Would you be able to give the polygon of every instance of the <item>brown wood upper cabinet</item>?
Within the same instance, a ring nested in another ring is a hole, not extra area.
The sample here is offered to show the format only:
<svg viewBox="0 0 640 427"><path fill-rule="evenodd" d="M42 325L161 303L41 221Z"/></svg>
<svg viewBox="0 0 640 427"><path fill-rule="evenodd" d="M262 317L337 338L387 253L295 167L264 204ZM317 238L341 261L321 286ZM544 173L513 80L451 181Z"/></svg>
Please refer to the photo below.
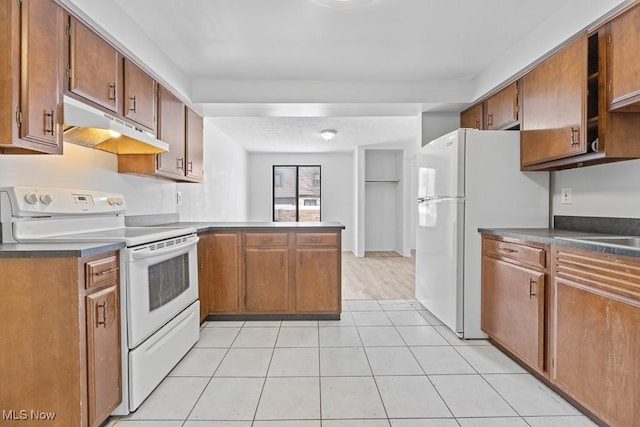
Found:
<svg viewBox="0 0 640 427"><path fill-rule="evenodd" d="M64 36L65 20L63 10L52 0L23 0L22 2L4 1L0 7L0 81L0 154L50 153L58 154L62 152L62 101L64 74Z"/></svg>
<svg viewBox="0 0 640 427"><path fill-rule="evenodd" d="M517 81L512 83L489 98L485 102L485 107L486 121L484 129L491 130L511 129L519 124L519 116L518 93L519 83Z"/></svg>
<svg viewBox="0 0 640 427"><path fill-rule="evenodd" d="M122 89L121 82L121 68L120 53L96 33L73 17L70 18L69 74L69 91L117 114L120 110L121 94Z"/></svg>
<svg viewBox="0 0 640 427"><path fill-rule="evenodd" d="M583 125L586 121L587 57L587 38L585 33L571 42L545 60L522 78L522 101L521 165L524 170L537 169L534 165L586 152L587 146L585 129Z"/></svg>
<svg viewBox="0 0 640 427"><path fill-rule="evenodd" d="M640 426L640 336L637 329L640 322L640 263L637 259L603 254L562 247L554 247L553 272L554 277L551 310L554 314L550 335L552 360L551 381L566 393L611 426Z"/></svg>
<svg viewBox="0 0 640 427"><path fill-rule="evenodd" d="M140 125L155 133L156 131L156 83L154 79L127 58L123 58L124 66L124 92L123 113L124 117L134 121Z"/></svg>
<svg viewBox="0 0 640 427"><path fill-rule="evenodd" d="M483 103L478 103L464 111L460 115L460 128L466 128L477 129L481 130L484 128L483 109Z"/></svg>
<svg viewBox="0 0 640 427"><path fill-rule="evenodd" d="M186 170L185 172L187 177L197 181L202 180L203 176L203 118L190 108L186 107Z"/></svg>
<svg viewBox="0 0 640 427"><path fill-rule="evenodd" d="M608 100L610 110L640 112L640 57L638 53L640 49L640 3L628 11L611 21L608 25L608 61L610 72L608 87Z"/></svg>
<svg viewBox="0 0 640 427"><path fill-rule="evenodd" d="M545 315L546 249L526 242L506 241L500 238L485 235L482 242L483 254L482 259L481 328L493 340L509 351L539 373L545 375Z"/></svg>
<svg viewBox="0 0 640 427"><path fill-rule="evenodd" d="M160 85L158 91L158 138L169 144L169 151L161 154L157 155L157 174L179 179L185 177L185 123L185 106L182 101L175 96L167 89Z"/></svg>

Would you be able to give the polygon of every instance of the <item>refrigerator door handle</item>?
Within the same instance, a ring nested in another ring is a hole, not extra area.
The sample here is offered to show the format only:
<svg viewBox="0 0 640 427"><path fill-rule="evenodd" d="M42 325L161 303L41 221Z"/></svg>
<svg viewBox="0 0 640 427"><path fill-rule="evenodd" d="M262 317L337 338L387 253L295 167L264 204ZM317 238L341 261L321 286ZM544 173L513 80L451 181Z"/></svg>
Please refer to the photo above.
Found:
<svg viewBox="0 0 640 427"><path fill-rule="evenodd" d="M450 196L429 196L422 198L418 199L418 203L424 202L435 201L445 201L454 200L463 202L465 201L465 197Z"/></svg>

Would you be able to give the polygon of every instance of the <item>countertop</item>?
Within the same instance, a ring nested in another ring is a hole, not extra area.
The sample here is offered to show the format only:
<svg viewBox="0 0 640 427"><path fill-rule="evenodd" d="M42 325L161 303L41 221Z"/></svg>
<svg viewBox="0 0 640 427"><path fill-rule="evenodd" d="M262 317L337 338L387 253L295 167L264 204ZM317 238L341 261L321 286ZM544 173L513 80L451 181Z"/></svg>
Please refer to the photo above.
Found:
<svg viewBox="0 0 640 427"><path fill-rule="evenodd" d="M228 229L295 229L345 229L344 225L338 222L174 222L172 223L160 224L157 226L170 227L192 227L196 229L198 233Z"/></svg>
<svg viewBox="0 0 640 427"><path fill-rule="evenodd" d="M482 233L534 242L594 251L602 253L640 258L640 249L629 247L601 243L587 240L588 236L600 236L613 235L613 233L603 233L547 228L479 228L478 231Z"/></svg>
<svg viewBox="0 0 640 427"><path fill-rule="evenodd" d="M95 255L119 250L125 247L125 244L121 242L103 242L101 243L10 243L0 244L0 258L54 258L83 257Z"/></svg>

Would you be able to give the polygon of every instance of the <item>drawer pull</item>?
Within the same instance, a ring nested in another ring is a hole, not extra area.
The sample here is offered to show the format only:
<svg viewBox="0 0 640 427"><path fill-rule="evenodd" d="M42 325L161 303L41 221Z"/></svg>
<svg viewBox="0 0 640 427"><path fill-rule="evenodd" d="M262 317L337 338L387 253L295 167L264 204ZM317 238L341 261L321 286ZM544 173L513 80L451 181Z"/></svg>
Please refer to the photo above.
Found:
<svg viewBox="0 0 640 427"><path fill-rule="evenodd" d="M315 237L310 239L312 243L321 243L323 242L323 238L319 237Z"/></svg>
<svg viewBox="0 0 640 427"><path fill-rule="evenodd" d="M269 237L261 237L260 240L262 242L269 242L273 241L273 238Z"/></svg>
<svg viewBox="0 0 640 427"><path fill-rule="evenodd" d="M117 267L106 270L94 273L95 276L100 277L109 274L118 270L118 268Z"/></svg>
<svg viewBox="0 0 640 427"><path fill-rule="evenodd" d="M536 285L536 281L534 279L530 279L529 282L529 299L537 295L534 292L534 286Z"/></svg>
<svg viewBox="0 0 640 427"><path fill-rule="evenodd" d="M508 248L499 248L499 251L507 253L518 253L519 251L514 249Z"/></svg>

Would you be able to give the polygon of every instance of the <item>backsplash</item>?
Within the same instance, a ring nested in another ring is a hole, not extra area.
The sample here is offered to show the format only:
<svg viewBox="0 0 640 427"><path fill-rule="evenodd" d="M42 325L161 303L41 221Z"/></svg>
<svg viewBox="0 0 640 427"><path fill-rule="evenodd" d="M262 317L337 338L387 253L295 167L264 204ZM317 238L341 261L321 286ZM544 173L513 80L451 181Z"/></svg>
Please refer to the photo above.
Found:
<svg viewBox="0 0 640 427"><path fill-rule="evenodd" d="M552 215L633 218L640 218L640 160L632 160L561 171L551 173L552 211ZM562 204L560 196L562 188L571 188L572 194L572 204Z"/></svg>

